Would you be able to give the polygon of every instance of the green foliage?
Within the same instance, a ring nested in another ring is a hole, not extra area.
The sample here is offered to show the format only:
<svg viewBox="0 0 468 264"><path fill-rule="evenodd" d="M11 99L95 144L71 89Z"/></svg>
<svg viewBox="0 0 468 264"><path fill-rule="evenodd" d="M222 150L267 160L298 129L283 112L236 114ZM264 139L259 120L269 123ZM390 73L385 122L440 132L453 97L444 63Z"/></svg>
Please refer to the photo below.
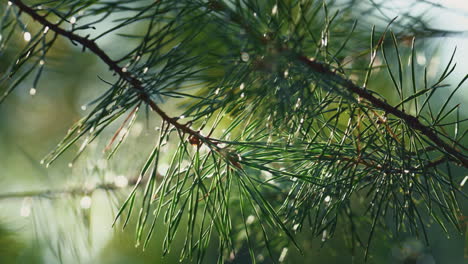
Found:
<svg viewBox="0 0 468 264"><path fill-rule="evenodd" d="M104 151L110 159L127 137L139 115L160 121L154 143L128 196L117 212L114 224L125 227L135 218L136 244L145 249L163 221L164 227L163 255L169 253L178 232L185 232L181 260L204 261L206 249L214 243L218 246L219 262L230 259L246 248L254 264L260 254L282 262L289 247L302 248L296 240L297 233L307 232L321 238L324 243L337 232L349 239L351 247L363 247L366 257L378 229L391 231L396 235L406 232L429 241L426 230L426 219L433 219L445 230L452 228L461 231L459 202L467 199L458 184L463 178L452 173L456 166L468 168L464 139L467 131L459 105L452 106L451 101L456 91L463 87L468 75L463 78L439 108L431 102L447 84L446 80L455 68L454 55L438 78L432 79L415 62L416 40L434 32L418 18L408 16L386 21L387 26L368 27L373 14L359 23L351 8L363 8L354 1L174 1L23 1L15 0L1 6L0 56L10 63L7 67L1 65L3 100L32 74L31 96L43 88L41 75L62 41L66 40L99 58L116 77L102 80L109 88L84 108L91 108L87 116L75 123L63 140L42 162L48 166L73 145L80 143L79 151L70 165L113 123L121 122ZM102 49L99 41L111 34L118 34L125 44L116 52ZM182 114L170 114L161 109L164 102L179 103ZM356 222L367 222L370 230L364 235L357 231ZM158 172L162 162L170 164L164 174ZM378 89L380 79L387 80L384 89ZM386 97L379 94L385 89L394 96ZM12 57L14 46L19 46L18 55ZM413 27L407 26L406 19L415 22ZM27 44L17 41L22 36Z"/></svg>

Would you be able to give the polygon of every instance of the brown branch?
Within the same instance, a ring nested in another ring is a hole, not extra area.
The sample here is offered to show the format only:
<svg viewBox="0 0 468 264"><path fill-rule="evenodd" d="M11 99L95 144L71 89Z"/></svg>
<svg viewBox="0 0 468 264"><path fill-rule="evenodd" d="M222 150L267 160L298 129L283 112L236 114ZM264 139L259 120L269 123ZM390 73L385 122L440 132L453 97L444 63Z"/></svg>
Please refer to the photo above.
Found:
<svg viewBox="0 0 468 264"><path fill-rule="evenodd" d="M140 104L138 104L129 114L118 129L116 131L106 147L104 148L104 152L110 150L114 142L122 130L125 126L129 119L130 120L132 118L139 108L140 106ZM121 139L121 141L124 136L124 134Z"/></svg>
<svg viewBox="0 0 468 264"><path fill-rule="evenodd" d="M212 143L209 138L203 136L197 131L192 130L188 126L178 123L176 118L169 117L149 96L145 91L141 82L127 71L123 71L121 67L104 52L94 41L84 37L79 36L70 31L64 30L57 25L50 22L44 17L40 15L33 9L26 5L20 0L12 0L11 2L17 6L21 11L26 13L41 24L47 27L54 32L67 38L71 41L82 45L96 55L116 73L123 79L130 83L134 89L138 91L140 99L149 105L151 109L161 116L161 118L179 130L190 135L191 137L195 137L206 143ZM412 128L419 131L437 145L458 160L463 167L468 168L468 160L466 156L444 141L435 133L433 129L422 124L419 119L400 110L377 98L368 91L353 83L353 82L338 75L327 65L302 55L298 55L298 59L317 72L339 78L347 90L352 93L356 94L370 102L373 106L393 115L403 120Z"/></svg>
<svg viewBox="0 0 468 264"><path fill-rule="evenodd" d="M445 142L435 133L433 129L422 124L419 119L402 111L375 97L368 91L357 85L350 80L337 75L335 71L331 69L328 65L302 55L296 55L297 59L310 67L314 71L340 79L346 89L350 92L357 95L371 103L374 107L378 108L403 120L412 128L419 131L433 142L439 147L443 149L458 161L463 167L468 168L468 161L467 157L456 149ZM245 22L241 17L234 12L230 11L229 7L225 4L215 0L211 0L210 5L211 9L216 11L227 12L230 16L231 21L238 24L243 27L244 30L254 36L256 36L255 32ZM268 37L261 37L259 43L267 44L269 41ZM279 47L279 51L288 51L287 47ZM383 41L383 35L382 38L378 41Z"/></svg>
<svg viewBox="0 0 468 264"><path fill-rule="evenodd" d="M386 113L391 114L403 120L410 127L420 132L441 148L454 157L463 167L468 168L468 160L465 155L458 151L440 138L434 131L433 129L422 124L419 119L400 110L377 98L368 91L355 84L350 80L343 78L337 74L327 65L299 54L298 59L315 71L327 75L332 76L335 78L339 78L343 85L348 91L365 99L375 107L385 111Z"/></svg>
<svg viewBox="0 0 468 264"><path fill-rule="evenodd" d="M129 72L125 71L119 66L117 62L113 60L96 44L94 40L91 40L86 37L82 37L72 32L61 28L58 24L54 24L47 20L46 17L40 15L32 8L26 5L20 0L11 0L11 2L23 12L27 14L42 25L47 27L52 31L59 35L65 37L74 43L78 43L89 50L100 58L108 67L131 85L139 94L139 98L144 102L163 119L163 120L172 125L178 130L197 138L203 142L207 143L211 143L209 138L203 136L197 131L191 129L187 126L177 122L177 118L171 118L154 102L146 92L141 81L139 80Z"/></svg>

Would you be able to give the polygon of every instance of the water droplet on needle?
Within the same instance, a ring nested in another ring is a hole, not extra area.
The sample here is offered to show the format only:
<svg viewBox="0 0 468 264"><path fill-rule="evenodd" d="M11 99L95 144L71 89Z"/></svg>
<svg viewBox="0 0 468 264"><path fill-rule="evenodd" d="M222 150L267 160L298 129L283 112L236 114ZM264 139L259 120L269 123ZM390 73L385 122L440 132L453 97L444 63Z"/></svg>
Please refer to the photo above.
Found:
<svg viewBox="0 0 468 264"><path fill-rule="evenodd" d="M244 52L242 52L241 55L241 59L244 63L245 62L249 61L250 57L248 53Z"/></svg>
<svg viewBox="0 0 468 264"><path fill-rule="evenodd" d="M32 37L30 33L28 32L24 32L23 37L26 42L29 42L30 41Z"/></svg>
<svg viewBox="0 0 468 264"><path fill-rule="evenodd" d="M271 15L276 15L278 12L278 8L277 4L275 4L272 9L271 13L273 14Z"/></svg>

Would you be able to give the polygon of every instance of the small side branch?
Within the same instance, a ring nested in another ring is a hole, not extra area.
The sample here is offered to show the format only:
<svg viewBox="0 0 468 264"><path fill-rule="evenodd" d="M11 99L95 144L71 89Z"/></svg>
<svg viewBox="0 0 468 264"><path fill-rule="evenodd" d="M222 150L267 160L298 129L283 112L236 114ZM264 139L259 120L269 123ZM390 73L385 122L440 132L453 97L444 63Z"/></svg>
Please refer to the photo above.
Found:
<svg viewBox="0 0 468 264"><path fill-rule="evenodd" d="M25 198L38 198L53 199L58 198L64 196L80 196L89 195L93 193L98 190L110 191L114 191L134 186L137 182L139 178L133 178L129 179L127 184L122 186L111 182L98 184L92 187L88 188L82 186L78 186L64 189L46 190L28 191L4 193L0 194L0 200L22 199Z"/></svg>
<svg viewBox="0 0 468 264"><path fill-rule="evenodd" d="M169 117L150 97L144 90L142 82L130 73L125 71L100 48L93 40L77 35L70 31L65 30L49 21L44 17L40 15L33 9L25 4L20 0L12 0L11 2L17 6L21 11L31 16L31 17L57 34L66 37L71 41L79 44L88 49L96 55L117 74L123 79L130 83L135 90L139 92L139 98L143 101L164 120L180 131L198 139L202 142L211 143L211 139L202 135L197 131L191 129L187 126L178 122L176 118ZM466 156L440 138L433 129L422 124L419 119L400 110L377 98L366 90L353 83L353 82L339 76L327 65L301 55L297 58L315 71L324 74L340 78L346 89L352 93L357 95L371 103L374 107L378 108L403 120L412 128L419 131L436 145L448 153L464 167L468 169L468 160Z"/></svg>
<svg viewBox="0 0 468 264"><path fill-rule="evenodd" d="M315 71L322 74L332 76L339 79L347 90L352 93L357 95L371 103L375 107L395 116L401 119L411 127L430 139L434 144L448 153L463 167L468 168L468 157L444 141L435 133L433 129L421 123L419 119L400 110L379 99L364 89L354 83L350 80L337 75L336 72L331 69L329 65L315 60L312 60L303 55L297 55L297 59L301 62L306 64L310 68ZM216 1L211 1L211 8L214 10L219 10L230 15L232 21L240 25L247 32L252 32L251 28L236 14L234 12L230 12L229 8L223 3ZM260 39L260 43L268 43L265 38ZM289 48L279 47L279 49L284 51ZM256 35L253 32L252 35Z"/></svg>
<svg viewBox="0 0 468 264"><path fill-rule="evenodd" d="M421 123L419 119L400 110L377 98L366 90L360 87L351 81L343 78L339 76L327 65L301 55L297 58L313 70L322 74L330 75L336 78L340 78L345 88L350 92L357 95L371 103L375 107L385 111L386 113L391 114L403 120L410 127L418 131L455 158L463 167L468 168L468 160L465 155L454 148L444 141L435 133L433 129Z"/></svg>
<svg viewBox="0 0 468 264"><path fill-rule="evenodd" d="M197 131L191 129L187 126L178 122L177 123L177 118L171 118L156 104L144 90L142 82L130 73L123 70L116 61L112 60L94 41L61 28L58 24L54 24L49 21L43 16L39 15L34 9L26 5L20 0L12 0L11 2L23 12L27 14L39 23L55 33L64 37L75 43L81 44L84 48L89 50L100 58L108 67L131 85L139 94L139 98L144 102L163 119L163 120L172 125L178 130L197 138L202 142L209 143L210 139L202 135Z"/></svg>

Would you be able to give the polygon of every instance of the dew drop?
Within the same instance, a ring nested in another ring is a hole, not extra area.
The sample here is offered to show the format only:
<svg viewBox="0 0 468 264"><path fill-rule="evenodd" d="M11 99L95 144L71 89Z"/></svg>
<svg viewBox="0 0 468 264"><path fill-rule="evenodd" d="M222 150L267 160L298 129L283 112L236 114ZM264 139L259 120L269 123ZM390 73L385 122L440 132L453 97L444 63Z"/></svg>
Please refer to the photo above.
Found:
<svg viewBox="0 0 468 264"><path fill-rule="evenodd" d="M248 62L250 58L249 54L245 52L242 52L241 55L241 60L244 62Z"/></svg>
<svg viewBox="0 0 468 264"><path fill-rule="evenodd" d="M125 72L123 73L127 72L127 68L125 67L123 67L122 70L122 72Z"/></svg>
<svg viewBox="0 0 468 264"><path fill-rule="evenodd" d="M37 90L33 87L34 88L30 88L29 93L32 97L33 96L36 94Z"/></svg>
<svg viewBox="0 0 468 264"><path fill-rule="evenodd" d="M463 180L461 181L460 186L461 187L463 187L468 180L468 176L465 176Z"/></svg>
<svg viewBox="0 0 468 264"><path fill-rule="evenodd" d="M240 88L239 86L240 90L244 90L245 86L245 84L243 83L241 83Z"/></svg>
<svg viewBox="0 0 468 264"><path fill-rule="evenodd" d="M26 42L29 42L31 39L31 34L28 32L24 32L23 37Z"/></svg>
<svg viewBox="0 0 468 264"><path fill-rule="evenodd" d="M255 11L253 14L254 17L257 17L257 13Z"/></svg>
<svg viewBox="0 0 468 264"><path fill-rule="evenodd" d="M289 72L287 68L284 72L284 78L287 78L289 74Z"/></svg>
<svg viewBox="0 0 468 264"><path fill-rule="evenodd" d="M148 67L145 67L143 70L143 74L144 74L148 71Z"/></svg>
<svg viewBox="0 0 468 264"><path fill-rule="evenodd" d="M299 223L298 223L294 225L293 228L294 231L297 231L299 227Z"/></svg>
<svg viewBox="0 0 468 264"><path fill-rule="evenodd" d="M218 88L215 90L215 94L218 95L220 92L220 88Z"/></svg>
<svg viewBox="0 0 468 264"><path fill-rule="evenodd" d="M322 242L325 242L327 239L327 230L324 230L322 234Z"/></svg>
<svg viewBox="0 0 468 264"><path fill-rule="evenodd" d="M180 119L184 119L185 117L185 115L182 115L178 118Z"/></svg>
<svg viewBox="0 0 468 264"><path fill-rule="evenodd" d="M68 163L68 167L71 168L73 167L73 163L69 162L71 163Z"/></svg>
<svg viewBox="0 0 468 264"><path fill-rule="evenodd" d="M10 1L8 1L8 5L11 6L12 4L12 2Z"/></svg>
<svg viewBox="0 0 468 264"><path fill-rule="evenodd" d="M72 16L70 19L70 24L75 24L77 20L76 17Z"/></svg>
<svg viewBox="0 0 468 264"><path fill-rule="evenodd" d="M328 42L328 38L327 37L323 37L322 40L322 44L321 42L322 46L327 46Z"/></svg>
<svg viewBox="0 0 468 264"><path fill-rule="evenodd" d="M328 36L326 34L322 34L322 47L326 47L328 44Z"/></svg>
<svg viewBox="0 0 468 264"><path fill-rule="evenodd" d="M86 105L82 105L81 108L81 110L85 111L86 109L87 111L87 106Z"/></svg>
<svg viewBox="0 0 468 264"><path fill-rule="evenodd" d="M44 29L43 33L45 34L46 33L49 31L49 27L47 25Z"/></svg>
<svg viewBox="0 0 468 264"><path fill-rule="evenodd" d="M325 203L329 203L331 201L331 197L330 196L326 196L324 200Z"/></svg>
<svg viewBox="0 0 468 264"><path fill-rule="evenodd" d="M40 65L44 65L45 64L44 60L40 60L39 63Z"/></svg>
<svg viewBox="0 0 468 264"><path fill-rule="evenodd" d="M278 260L279 262L283 262L285 259L288 252L288 248L283 248L281 252L280 256Z"/></svg>
<svg viewBox="0 0 468 264"><path fill-rule="evenodd" d="M241 93L241 98L244 98L245 96L245 94L243 93Z"/></svg>
<svg viewBox="0 0 468 264"><path fill-rule="evenodd" d="M252 224L255 220L255 216L251 215L249 215L246 220L246 224L248 225Z"/></svg>
<svg viewBox="0 0 468 264"><path fill-rule="evenodd" d="M271 13L272 11L272 15L276 15L278 12L278 7L276 3L273 7Z"/></svg>

